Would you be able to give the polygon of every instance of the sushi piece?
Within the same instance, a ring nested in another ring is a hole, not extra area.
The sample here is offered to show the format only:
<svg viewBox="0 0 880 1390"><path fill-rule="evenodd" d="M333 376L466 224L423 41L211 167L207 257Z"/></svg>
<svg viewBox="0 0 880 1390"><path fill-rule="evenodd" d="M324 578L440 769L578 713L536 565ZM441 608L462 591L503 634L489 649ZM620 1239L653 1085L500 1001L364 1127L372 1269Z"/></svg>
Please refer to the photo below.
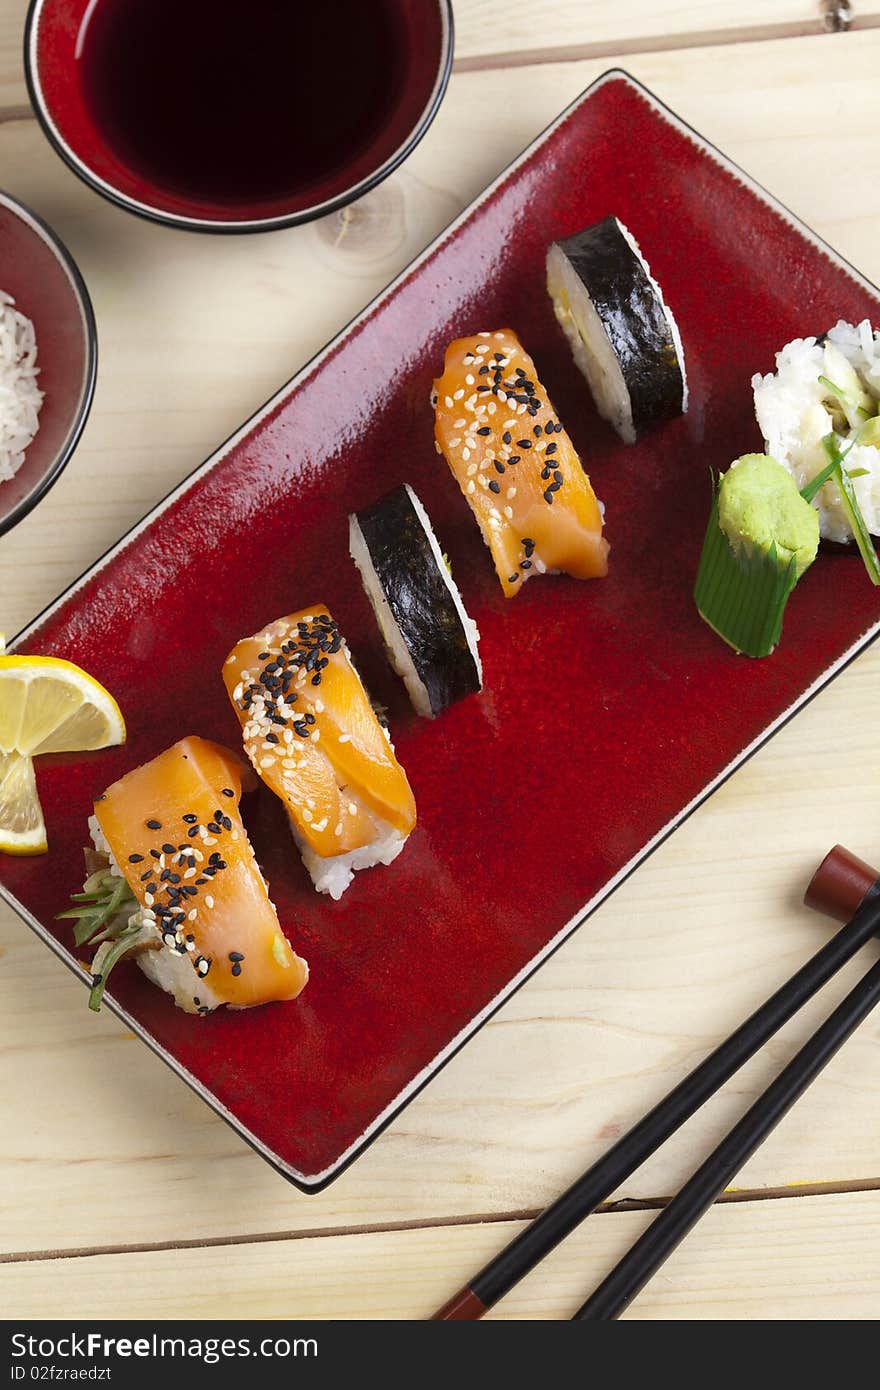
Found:
<svg viewBox="0 0 880 1390"><path fill-rule="evenodd" d="M478 333L452 342L446 352L443 375L434 383L436 448L445 457L474 513L492 557L505 596L513 597L530 577L547 572L563 572L580 579L603 577L607 572L608 543L602 537L603 513L575 449L537 376L534 364L512 330Z"/></svg>
<svg viewBox="0 0 880 1390"><path fill-rule="evenodd" d="M775 460L763 454L750 454L737 459L719 480L703 548L694 596L701 616L735 651L754 657L770 655L780 639L786 603L797 582L816 557L820 539L817 511L802 497L789 473Z"/></svg>
<svg viewBox="0 0 880 1390"><path fill-rule="evenodd" d="M456 701L482 689L482 669L478 650L479 634L476 624L470 619L421 502L408 484L398 487L369 508L350 516L350 549L381 631L391 664L404 681L416 712L431 718Z"/></svg>
<svg viewBox="0 0 880 1390"><path fill-rule="evenodd" d="M335 622L322 604L280 619L236 645L222 668L226 687L242 726L245 750L259 776L285 805L294 837L317 890L339 899L358 870L394 861L416 824L416 805L406 775L397 760L388 735L377 718Z"/></svg>
<svg viewBox="0 0 880 1390"><path fill-rule="evenodd" d="M110 970L122 956L133 955L143 972L186 1012L205 1014L224 1004L240 1009L296 997L308 981L308 968L285 938L238 812L243 787L257 785L252 773L227 749L198 737L186 738L114 783L97 802L90 822L95 850L88 855L92 871L76 907L61 915L76 918L75 944L101 943L92 963L93 983L90 1006L97 1009Z"/></svg>
<svg viewBox="0 0 880 1390"><path fill-rule="evenodd" d="M567 336L576 363L585 377L601 416L630 444L655 425L686 412L688 397L684 352L678 326L632 234L617 217L611 216L562 241L551 243L547 258L547 286L558 322Z"/></svg>
<svg viewBox="0 0 880 1390"><path fill-rule="evenodd" d="M776 354L775 373L755 375L752 380L756 416L768 452L790 471L801 489L808 488L830 464L826 439L846 458L848 489L835 474L819 488L815 498L822 538L839 543L852 542L860 524L853 525L853 500L867 532L880 536L880 435L877 420L880 397L880 334L865 320L856 326L841 320L820 339L814 337L792 340Z"/></svg>

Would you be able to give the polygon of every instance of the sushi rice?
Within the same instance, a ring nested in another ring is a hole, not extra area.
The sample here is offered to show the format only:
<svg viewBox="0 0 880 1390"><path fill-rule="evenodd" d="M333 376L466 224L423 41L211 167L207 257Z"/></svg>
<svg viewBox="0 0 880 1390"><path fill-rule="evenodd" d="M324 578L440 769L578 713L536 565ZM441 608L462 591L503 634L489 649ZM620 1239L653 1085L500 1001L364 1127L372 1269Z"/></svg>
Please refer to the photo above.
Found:
<svg viewBox="0 0 880 1390"><path fill-rule="evenodd" d="M833 429L843 445L856 435L861 419L851 410L843 411L819 377L834 381L840 360L835 351L854 369L876 412L880 393L880 331L873 331L868 319L855 326L841 320L820 341L813 337L792 340L776 354L776 372L752 378L756 416L768 453L791 472L801 489L829 463L822 441ZM866 470L851 481L868 530L880 536L880 450L870 445L855 445L846 456L847 471ZM830 482L821 489L814 503L819 511L821 537L831 541L845 543L853 540L838 487Z"/></svg>
<svg viewBox="0 0 880 1390"><path fill-rule="evenodd" d="M44 397L37 385L39 369L36 365L37 347L33 323L16 309L14 298L0 289L0 483L11 480L23 464L25 455L39 428L39 414Z"/></svg>

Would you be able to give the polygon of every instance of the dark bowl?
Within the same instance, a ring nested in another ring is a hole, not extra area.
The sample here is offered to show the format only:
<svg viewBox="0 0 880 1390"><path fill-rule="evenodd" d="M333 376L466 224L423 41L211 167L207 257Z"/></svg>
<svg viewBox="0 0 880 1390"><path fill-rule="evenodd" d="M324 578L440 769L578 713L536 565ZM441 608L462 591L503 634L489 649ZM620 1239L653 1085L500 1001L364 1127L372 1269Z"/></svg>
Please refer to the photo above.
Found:
<svg viewBox="0 0 880 1390"><path fill-rule="evenodd" d="M448 83L453 53L453 22L451 0L396 0L395 18L401 29L406 68L396 102L374 139L346 165L305 190L259 201L218 203L172 191L125 163L97 125L83 91L79 60L85 23L89 21L96 0L31 0L26 22L24 44L25 73L32 104L47 137L61 157L82 180L113 203L150 220L188 230L235 233L271 230L302 223L325 215L364 195L396 169L423 137L436 114Z"/></svg>
<svg viewBox="0 0 880 1390"><path fill-rule="evenodd" d="M33 322L38 350L39 385L44 394L37 434L25 454L24 462L14 478L0 483L0 535L8 531L34 507L55 483L69 460L82 433L93 399L97 365L97 337L94 316L87 289L71 256L54 232L29 209L0 189L0 288L15 298L15 307Z"/></svg>

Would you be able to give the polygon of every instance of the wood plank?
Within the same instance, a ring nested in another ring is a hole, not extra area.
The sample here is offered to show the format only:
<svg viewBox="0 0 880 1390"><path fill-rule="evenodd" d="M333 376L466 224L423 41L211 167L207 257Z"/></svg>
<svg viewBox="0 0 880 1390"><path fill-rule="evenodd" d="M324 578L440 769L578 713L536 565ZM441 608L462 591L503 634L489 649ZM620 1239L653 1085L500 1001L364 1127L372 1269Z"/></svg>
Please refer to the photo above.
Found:
<svg viewBox="0 0 880 1390"><path fill-rule="evenodd" d="M870 858L877 780L865 749L875 746L880 715L880 656L866 656L700 811L449 1067L364 1158L322 1197L303 1198L276 1176L112 1020L88 1017L78 987L24 927L3 911L0 1043L10 1081L0 1105L0 1178L17 1199L3 1217L3 1249L18 1251L294 1231L522 1211L544 1203L682 1074L824 938L824 926L796 908L797 887L836 838ZM84 442L66 475L33 516L0 542L2 625L13 632L178 479L372 295L605 64L604 60L518 70L514 103L508 74L458 75L433 131L400 173L344 217L267 237L201 239L143 224L95 198L57 163L32 121L0 124L2 179L54 223L77 255L95 296L102 347L98 396ZM879 280L880 153L871 137L880 34L866 33L641 57L631 69ZM878 1179L876 1030L869 1024L741 1177L744 1186ZM693 1124L685 1141L626 1186L627 1196L669 1193L787 1055L820 1012L814 1009Z"/></svg>
<svg viewBox="0 0 880 1390"><path fill-rule="evenodd" d="M0 1265L0 1291L6 1319L88 1318L111 1305L113 1317L220 1319L237 1318L423 1320L521 1228L520 1223L507 1222L194 1249L142 1252ZM880 1193L864 1193L721 1205L708 1214L631 1307L626 1317L638 1320L873 1319L880 1301ZM644 1211L598 1215L567 1241L495 1308L491 1318L566 1320L655 1215Z"/></svg>
<svg viewBox="0 0 880 1390"><path fill-rule="evenodd" d="M606 0L535 0L526 8L501 10L493 0L460 0L455 6L456 58L460 67L520 59L530 50L570 50L584 57L673 48L689 42L722 41L745 37L823 32L823 0L777 0L769 10L765 0L703 0L698 6L678 0L629 0L626 5L609 5ZM0 10L0 108L26 105L28 100L22 70L22 34L29 0L5 0ZM880 16L879 0L857 0L855 24L863 24Z"/></svg>

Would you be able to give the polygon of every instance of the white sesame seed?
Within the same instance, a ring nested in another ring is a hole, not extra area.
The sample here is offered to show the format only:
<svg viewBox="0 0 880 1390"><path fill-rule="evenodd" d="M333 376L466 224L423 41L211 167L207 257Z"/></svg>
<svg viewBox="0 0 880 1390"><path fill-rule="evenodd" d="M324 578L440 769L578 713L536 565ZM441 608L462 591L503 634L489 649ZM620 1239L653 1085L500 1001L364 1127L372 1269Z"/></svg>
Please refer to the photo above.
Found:
<svg viewBox="0 0 880 1390"><path fill-rule="evenodd" d="M191 868L185 871L183 876L185 880L191 879L197 875L198 870L195 868Z"/></svg>
<svg viewBox="0 0 880 1390"><path fill-rule="evenodd" d="M217 842L215 837L206 836L204 840L204 844L208 846L214 846Z"/></svg>
<svg viewBox="0 0 880 1390"><path fill-rule="evenodd" d="M459 429L464 427L466 423L465 418L461 417L453 422L453 428Z"/></svg>
<svg viewBox="0 0 880 1390"><path fill-rule="evenodd" d="M439 442L435 438L434 443L435 451L438 455L442 455L443 450Z"/></svg>
<svg viewBox="0 0 880 1390"><path fill-rule="evenodd" d="M191 909L187 914L187 919L190 921L194 921L197 916L197 909Z"/></svg>
<svg viewBox="0 0 880 1390"><path fill-rule="evenodd" d="M319 822L314 822L313 828L316 833L323 833L327 826L328 822L327 816L325 817Z"/></svg>
<svg viewBox="0 0 880 1390"><path fill-rule="evenodd" d="M236 842L240 839L239 833L236 829L231 832L231 841Z"/></svg>
<svg viewBox="0 0 880 1390"><path fill-rule="evenodd" d="M319 729L314 729L311 737L313 743L319 742L321 737Z"/></svg>
<svg viewBox="0 0 880 1390"><path fill-rule="evenodd" d="M505 336L505 333L498 331L500 332L495 332L494 337L496 340L503 341Z"/></svg>
<svg viewBox="0 0 880 1390"><path fill-rule="evenodd" d="M343 833L343 826L340 820L335 827L334 832L335 837L341 837Z"/></svg>
<svg viewBox="0 0 880 1390"><path fill-rule="evenodd" d="M353 802L348 802L348 810L351 815L357 814L358 809L357 804Z"/></svg>
<svg viewBox="0 0 880 1390"><path fill-rule="evenodd" d="M504 507L504 515L508 520L512 520L514 514L513 509L509 506Z"/></svg>
<svg viewBox="0 0 880 1390"><path fill-rule="evenodd" d="M448 409L451 409L453 406L453 398L447 395L445 398L445 404Z"/></svg>
<svg viewBox="0 0 880 1390"><path fill-rule="evenodd" d="M454 448L458 446L461 442L461 436L457 436L449 439L448 444L450 448Z"/></svg>
<svg viewBox="0 0 880 1390"><path fill-rule="evenodd" d="M453 393L453 401L462 399L464 397L465 393L463 388L459 388L458 390ZM450 402L450 408L452 403Z"/></svg>
<svg viewBox="0 0 880 1390"><path fill-rule="evenodd" d="M470 464L467 469L467 477L473 477L478 470L478 464L475 462Z"/></svg>
<svg viewBox="0 0 880 1390"><path fill-rule="evenodd" d="M480 332L476 335L482 339L489 339L492 335L488 332ZM479 347L476 351L480 351ZM488 350L487 348L483 350Z"/></svg>
<svg viewBox="0 0 880 1390"><path fill-rule="evenodd" d="M468 494L473 494L475 491L475 484L472 480L467 483L467 488L466 490Z"/></svg>
<svg viewBox="0 0 880 1390"><path fill-rule="evenodd" d="M145 893L144 900L147 907L151 907L155 901L155 899L153 895L149 893Z"/></svg>
<svg viewBox="0 0 880 1390"><path fill-rule="evenodd" d="M339 738L338 742L341 744L347 743L351 741L351 735L347 733L343 733Z"/></svg>
<svg viewBox="0 0 880 1390"><path fill-rule="evenodd" d="M472 374L468 374L465 378L466 384L472 386L475 380Z"/></svg>
<svg viewBox="0 0 880 1390"><path fill-rule="evenodd" d="M313 819L312 812L305 808L301 808L301 817L307 824L311 823Z"/></svg>
<svg viewBox="0 0 880 1390"><path fill-rule="evenodd" d="M507 498L512 500L517 494L517 488L514 486L510 486L507 490L506 494Z"/></svg>
<svg viewBox="0 0 880 1390"><path fill-rule="evenodd" d="M462 457L465 462L470 458L470 449L466 447L462 450Z"/></svg>
<svg viewBox="0 0 880 1390"><path fill-rule="evenodd" d="M259 765L261 769L267 769L275 765L276 759L273 757L264 757L259 760Z"/></svg>
<svg viewBox="0 0 880 1390"><path fill-rule="evenodd" d="M507 399L507 394L500 389L497 394L498 396L498 400L503 403L506 403Z"/></svg>

